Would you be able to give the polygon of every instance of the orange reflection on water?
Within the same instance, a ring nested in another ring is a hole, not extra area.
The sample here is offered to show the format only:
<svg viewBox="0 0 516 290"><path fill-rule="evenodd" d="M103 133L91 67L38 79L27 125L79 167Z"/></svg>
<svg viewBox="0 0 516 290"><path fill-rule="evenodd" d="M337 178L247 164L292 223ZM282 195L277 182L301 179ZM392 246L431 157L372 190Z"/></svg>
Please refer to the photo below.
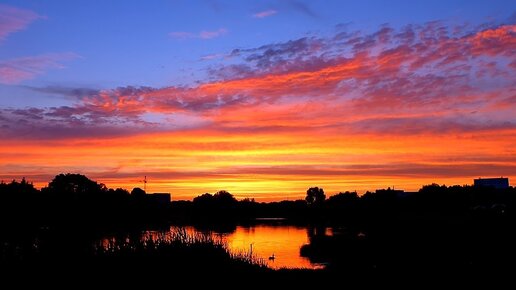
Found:
<svg viewBox="0 0 516 290"><path fill-rule="evenodd" d="M251 227L238 226L234 232L225 235L226 240L230 248L234 251L243 251L248 252L252 249L253 254L260 258L263 258L271 268L280 268L284 267L291 268L319 268L322 266L311 264L308 259L300 256L300 247L309 242L306 228L284 225L280 226L262 225L256 225ZM274 253L274 259L269 259Z"/></svg>
<svg viewBox="0 0 516 290"><path fill-rule="evenodd" d="M217 241L220 237L225 242L231 252L236 253L252 254L254 257L262 259L266 262L268 266L275 269L284 268L305 268L316 269L323 268L323 265L310 263L309 259L300 256L300 250L302 246L309 243L308 235L309 231L306 227L298 227L289 225L269 224L258 224L251 226L240 226L228 233L218 233L210 230L206 231L199 230L191 226L178 227L173 225L167 230L149 230L133 236L117 237L107 237L99 241L99 243L95 246L114 251L118 250L120 242L128 244L132 241L140 241L144 243L174 240L178 232L185 231L186 235L195 236L199 234L204 235L210 235ZM325 235L332 235L328 228L323 229ZM274 259L269 258L274 255ZM313 231L312 234L318 234Z"/></svg>

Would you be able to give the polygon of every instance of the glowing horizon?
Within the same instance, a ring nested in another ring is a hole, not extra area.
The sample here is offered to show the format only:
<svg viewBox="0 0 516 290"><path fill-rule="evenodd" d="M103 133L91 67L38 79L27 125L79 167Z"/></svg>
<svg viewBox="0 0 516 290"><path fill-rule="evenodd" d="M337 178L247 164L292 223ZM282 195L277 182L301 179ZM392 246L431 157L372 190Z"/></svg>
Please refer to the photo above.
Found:
<svg viewBox="0 0 516 290"><path fill-rule="evenodd" d="M25 179L42 188L58 173L81 173L112 188L144 187L141 181L145 175L149 180L147 192L170 192L173 200L190 199L203 193L227 190L239 198L248 197L263 201L303 198L308 187L319 186L329 195L345 191L364 191L390 187L413 191L426 184L472 184L473 178L502 176L516 179L516 27L514 19L501 17L494 20L471 23L447 20L376 25L374 29L350 25L334 25L322 32L326 22L313 20L320 32L306 34L299 31L293 36L275 34L268 25L299 21L305 23L309 14L330 13L321 7L309 7L314 13L304 14L285 1L247 13L245 18L253 32L271 34L262 38L246 39L245 29L220 25L204 28L172 29L160 36L146 33L145 37L163 38L174 50L147 48L129 49L125 58L114 62L118 52L124 54L123 48L76 48L70 45L60 52L43 51L29 55L15 53L16 44L31 44L23 34L43 30L62 15L49 8L41 11L0 4L0 48L11 52L0 58L0 153L0 180ZM95 79L97 73L104 75L103 57L113 57L111 75L120 75L125 85L113 81L97 86L85 86L83 79ZM137 53L150 63L162 60L162 73L133 57ZM168 53L176 53L182 67L170 60ZM190 71L197 71L196 79L183 79ZM154 77L157 83L140 74L140 70ZM146 31L161 32L161 27L148 27ZM102 34L94 37L115 38L116 34ZM54 48L48 39L40 48ZM341 24L344 20L334 15L331 20ZM442 19L441 15L426 15L430 18ZM187 59L197 52L196 60ZM169 63L174 70L165 70ZM502 1L495 7L507 5Z"/></svg>

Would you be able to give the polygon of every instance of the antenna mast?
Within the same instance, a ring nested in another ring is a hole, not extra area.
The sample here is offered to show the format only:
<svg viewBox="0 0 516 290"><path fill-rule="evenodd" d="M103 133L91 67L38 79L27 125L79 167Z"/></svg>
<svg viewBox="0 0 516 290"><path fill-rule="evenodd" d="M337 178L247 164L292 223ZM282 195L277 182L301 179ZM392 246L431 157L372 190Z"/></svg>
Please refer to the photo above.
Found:
<svg viewBox="0 0 516 290"><path fill-rule="evenodd" d="M144 186L144 190L146 193L146 188L147 180L146 176L144 176L144 181L143 179Z"/></svg>

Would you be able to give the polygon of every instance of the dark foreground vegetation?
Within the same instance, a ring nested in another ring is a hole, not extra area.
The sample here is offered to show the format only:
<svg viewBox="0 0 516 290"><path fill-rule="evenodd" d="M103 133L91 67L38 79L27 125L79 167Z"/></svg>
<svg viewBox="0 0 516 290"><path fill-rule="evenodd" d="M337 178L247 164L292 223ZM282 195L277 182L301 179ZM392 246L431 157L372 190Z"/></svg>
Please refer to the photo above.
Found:
<svg viewBox="0 0 516 290"><path fill-rule="evenodd" d="M58 175L46 188L38 190L25 180L0 184L0 266L19 273L45 272L51 266L67 270L87 267L87 273L94 271L99 275L116 272L137 273L136 277L151 277L181 273L235 273L281 277L331 277L365 282L373 278L420 277L432 280L445 277L464 278L473 281L478 278L505 279L516 269L516 188L497 189L485 187L428 185L413 193L389 189L372 192L359 196L354 192L345 192L327 198L322 188L309 188L305 200L262 203L249 199L238 201L227 191L201 195L192 201L171 201L153 197L140 189L134 189L131 193L123 189L109 189L79 174ZM180 230L170 235L141 238L142 230L185 224L222 232L232 232L238 224L249 224L262 217L283 217L287 222L307 226L309 243L301 247L300 254L314 262L327 264L325 270L268 269L264 262L248 253L232 253L223 242L208 235L190 235ZM112 240L99 244L106 236L117 236ZM326 231L328 227L332 229L331 234Z"/></svg>
<svg viewBox="0 0 516 290"><path fill-rule="evenodd" d="M28 271L34 270L45 271L46 267L52 266L52 272L58 271L62 272L68 269L87 269L94 270L98 273L112 273L116 272L137 274L137 275L167 272L174 273L235 272L265 273L271 271L260 258L256 257L249 253L234 253L229 250L223 240L215 239L212 235L196 233L192 234L180 229L164 235L149 236L143 239L137 233L121 238L106 239L88 244L62 236L44 237L45 243L51 242L51 244L39 244L24 248L22 252L10 251L16 256L8 256L4 251L3 262L9 263L11 270ZM48 238L59 238L54 241Z"/></svg>

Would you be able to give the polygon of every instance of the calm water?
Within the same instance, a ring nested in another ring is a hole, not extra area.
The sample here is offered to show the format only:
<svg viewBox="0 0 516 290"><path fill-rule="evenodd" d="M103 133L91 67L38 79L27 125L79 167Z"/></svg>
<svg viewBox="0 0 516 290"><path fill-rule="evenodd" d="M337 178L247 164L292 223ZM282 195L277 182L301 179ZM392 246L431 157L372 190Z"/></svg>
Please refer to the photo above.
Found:
<svg viewBox="0 0 516 290"><path fill-rule="evenodd" d="M250 226L237 226L229 232L219 233L215 231L210 231L216 238L220 237L226 241L232 251L238 252L242 251L247 252L252 251L253 254L260 258L264 259L270 268L280 268L284 267L293 268L322 268L324 265L310 263L309 259L300 256L300 247L309 243L308 233L308 229L305 227L286 225L257 224ZM143 234L143 237L156 236L165 232L148 231ZM189 233L201 232L193 227L184 227ZM179 228L175 226L170 226L170 232ZM269 259L273 254L275 259ZM201 231L206 234L205 230Z"/></svg>
<svg viewBox="0 0 516 290"><path fill-rule="evenodd" d="M259 257L265 259L270 267L275 268L287 267L292 268L321 268L321 265L313 264L306 258L300 256L300 249L302 245L309 243L308 236L306 228L283 225L256 225L251 227L246 227L238 226L234 232L225 235L226 240L232 250L246 250L252 248L253 253ZM268 259L274 254L274 260Z"/></svg>

